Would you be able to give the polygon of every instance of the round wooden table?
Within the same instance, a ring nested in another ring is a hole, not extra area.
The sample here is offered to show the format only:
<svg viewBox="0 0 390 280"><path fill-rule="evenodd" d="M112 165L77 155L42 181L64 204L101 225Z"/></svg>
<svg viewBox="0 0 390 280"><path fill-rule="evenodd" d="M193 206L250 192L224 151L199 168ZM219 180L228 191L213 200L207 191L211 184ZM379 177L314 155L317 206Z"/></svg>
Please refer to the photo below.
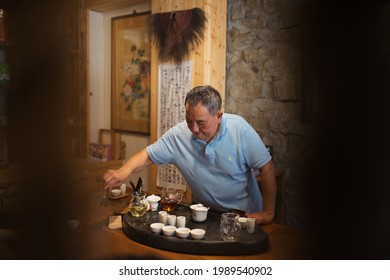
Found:
<svg viewBox="0 0 390 280"><path fill-rule="evenodd" d="M130 197L126 197L114 200L110 198L105 208L100 207L102 192L97 192L91 194L83 199L81 205L81 214L76 218L80 220L80 225L79 230L72 234L71 243L74 249L74 258L79 259L175 259L179 260L204 259L266 259L275 260L282 259L286 260L299 259L307 259L308 248L304 245L307 240L307 235L303 231L286 226L277 224L273 224L262 226L262 229L269 235L269 249L261 253L244 255L226 255L194 254L182 253L159 249L146 245L142 244L131 239L124 233L122 229L108 229L108 222L109 216L115 215L128 205Z"/></svg>

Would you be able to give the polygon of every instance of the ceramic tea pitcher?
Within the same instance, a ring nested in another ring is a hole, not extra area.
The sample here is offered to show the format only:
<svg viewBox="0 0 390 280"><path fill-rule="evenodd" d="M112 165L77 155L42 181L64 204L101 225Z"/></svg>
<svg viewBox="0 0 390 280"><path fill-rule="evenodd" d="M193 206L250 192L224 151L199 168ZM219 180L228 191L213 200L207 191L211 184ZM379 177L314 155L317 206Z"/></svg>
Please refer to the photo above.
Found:
<svg viewBox="0 0 390 280"><path fill-rule="evenodd" d="M240 216L239 215L239 214L228 212L230 213L223 213L221 217L220 226L220 230L219 228L220 233L220 237L225 241L230 242L234 242L238 240L241 228L239 223L238 220Z"/></svg>
<svg viewBox="0 0 390 280"><path fill-rule="evenodd" d="M171 211L181 202L183 198L183 194L181 191L174 189L168 188L164 188L161 193L161 197L160 204L161 205L163 210L166 211Z"/></svg>
<svg viewBox="0 0 390 280"><path fill-rule="evenodd" d="M129 205L129 210L132 216L136 217L140 217L142 216L148 211L149 207L149 203L147 199L146 198L146 193L136 191L131 193L131 199Z"/></svg>

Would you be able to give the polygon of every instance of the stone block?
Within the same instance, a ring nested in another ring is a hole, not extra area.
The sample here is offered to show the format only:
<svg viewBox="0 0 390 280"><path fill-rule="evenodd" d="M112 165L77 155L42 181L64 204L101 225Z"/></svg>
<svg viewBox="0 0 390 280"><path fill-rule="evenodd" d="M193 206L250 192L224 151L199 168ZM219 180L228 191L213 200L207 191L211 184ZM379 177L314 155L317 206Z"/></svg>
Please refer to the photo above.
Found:
<svg viewBox="0 0 390 280"><path fill-rule="evenodd" d="M275 100L281 101L288 100L298 100L297 96L295 84L295 80L283 80L281 81L275 81L274 84L274 96Z"/></svg>

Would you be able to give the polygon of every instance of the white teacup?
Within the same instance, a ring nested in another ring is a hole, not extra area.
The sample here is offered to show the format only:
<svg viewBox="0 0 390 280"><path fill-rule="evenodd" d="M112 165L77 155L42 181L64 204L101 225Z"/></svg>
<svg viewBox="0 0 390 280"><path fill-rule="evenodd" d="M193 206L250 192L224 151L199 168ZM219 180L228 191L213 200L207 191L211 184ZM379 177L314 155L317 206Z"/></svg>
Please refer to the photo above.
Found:
<svg viewBox="0 0 390 280"><path fill-rule="evenodd" d="M255 229L255 219L253 218L247 218L247 232L249 233L253 233Z"/></svg>
<svg viewBox="0 0 390 280"><path fill-rule="evenodd" d="M123 197L126 193L126 189L127 190L126 184L122 184L120 188L121 192L121 194Z"/></svg>
<svg viewBox="0 0 390 280"><path fill-rule="evenodd" d="M168 217L171 216L167 213L163 214L162 215L162 223L165 223L163 224L168 225Z"/></svg>
<svg viewBox="0 0 390 280"><path fill-rule="evenodd" d="M247 218L245 217L239 217L238 222L240 223L241 229L245 229L246 227L247 222Z"/></svg>
<svg viewBox="0 0 390 280"><path fill-rule="evenodd" d="M177 228L184 228L186 224L186 217L184 216L178 216L176 220L176 224Z"/></svg>
<svg viewBox="0 0 390 280"><path fill-rule="evenodd" d="M167 218L167 225L174 226L176 226L176 219L177 219L176 215L169 215Z"/></svg>
<svg viewBox="0 0 390 280"><path fill-rule="evenodd" d="M163 215L167 214L167 212L165 211L160 211L158 212L159 216L159 222L162 223L163 223Z"/></svg>
<svg viewBox="0 0 390 280"><path fill-rule="evenodd" d="M159 202L161 199L160 197L153 194L153 195L148 196L147 199L151 207L151 211L157 211L159 203Z"/></svg>
<svg viewBox="0 0 390 280"><path fill-rule="evenodd" d="M119 197L121 194L121 190L119 189L112 189L111 191L111 195L114 197Z"/></svg>

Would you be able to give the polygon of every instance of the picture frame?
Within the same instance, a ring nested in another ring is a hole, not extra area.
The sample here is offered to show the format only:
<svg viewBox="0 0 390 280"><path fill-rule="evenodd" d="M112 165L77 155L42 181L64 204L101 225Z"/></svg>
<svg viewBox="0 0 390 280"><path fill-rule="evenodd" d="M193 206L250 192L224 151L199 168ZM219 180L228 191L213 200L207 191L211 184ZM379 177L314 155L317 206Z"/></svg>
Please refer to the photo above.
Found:
<svg viewBox="0 0 390 280"><path fill-rule="evenodd" d="M112 18L112 91L111 95L112 107L112 129L121 131L125 131L146 134L150 134L150 58L151 48L146 21L151 12L145 12Z"/></svg>
<svg viewBox="0 0 390 280"><path fill-rule="evenodd" d="M112 149L112 148L111 144L91 143L89 143L89 154L90 158L91 158L102 161L108 161L113 160Z"/></svg>
<svg viewBox="0 0 390 280"><path fill-rule="evenodd" d="M125 147L123 147L123 144L121 140L121 134L118 132L114 130L106 129L100 129L99 132L99 143L102 144L106 144L111 145L111 147L112 159L117 160L124 159L125 157Z"/></svg>

